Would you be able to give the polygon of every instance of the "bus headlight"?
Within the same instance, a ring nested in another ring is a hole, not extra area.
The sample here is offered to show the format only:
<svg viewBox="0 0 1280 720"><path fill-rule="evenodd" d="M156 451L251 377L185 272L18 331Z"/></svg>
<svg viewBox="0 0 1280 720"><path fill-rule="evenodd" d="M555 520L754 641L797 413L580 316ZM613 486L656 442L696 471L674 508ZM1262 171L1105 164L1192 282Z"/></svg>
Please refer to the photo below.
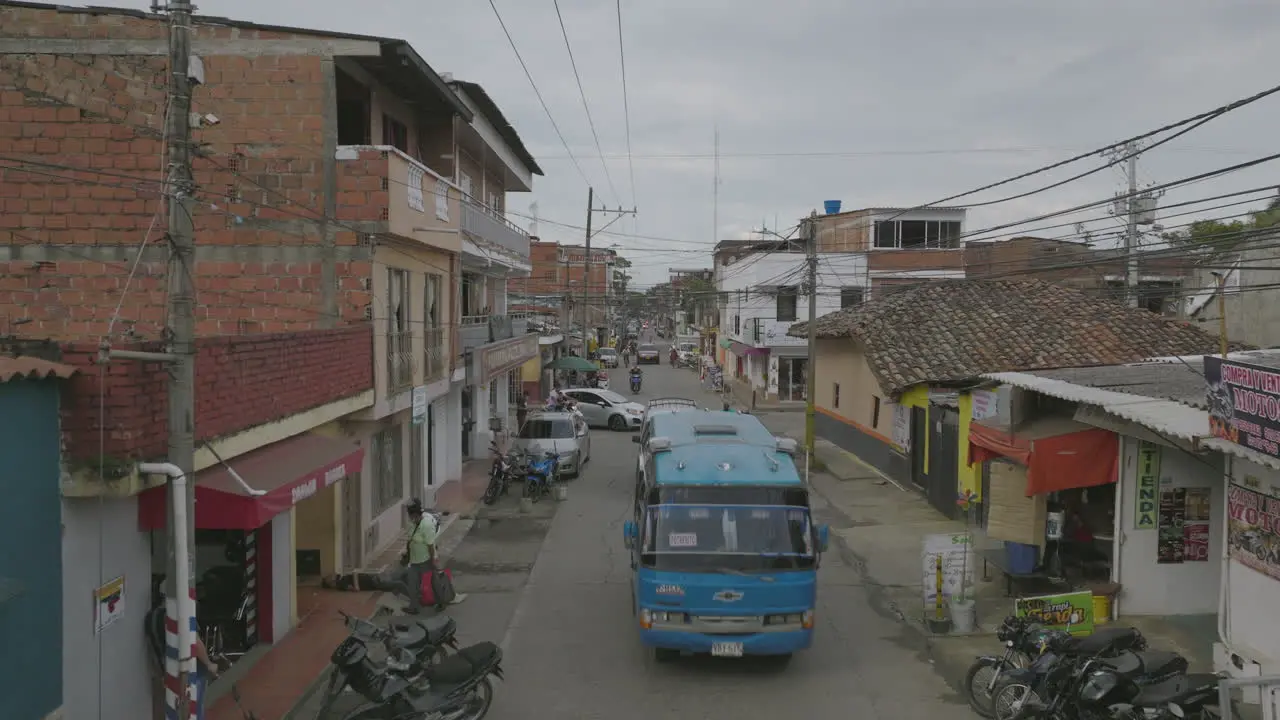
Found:
<svg viewBox="0 0 1280 720"><path fill-rule="evenodd" d="M813 611L809 610L802 613L768 615L764 617L764 624L767 626L790 625L798 625L806 629L811 629L813 626Z"/></svg>
<svg viewBox="0 0 1280 720"><path fill-rule="evenodd" d="M662 611L655 611L646 609L642 609L640 615L640 623L642 628L649 629L655 624L662 625L677 625L687 623L688 618L687 614L682 612Z"/></svg>

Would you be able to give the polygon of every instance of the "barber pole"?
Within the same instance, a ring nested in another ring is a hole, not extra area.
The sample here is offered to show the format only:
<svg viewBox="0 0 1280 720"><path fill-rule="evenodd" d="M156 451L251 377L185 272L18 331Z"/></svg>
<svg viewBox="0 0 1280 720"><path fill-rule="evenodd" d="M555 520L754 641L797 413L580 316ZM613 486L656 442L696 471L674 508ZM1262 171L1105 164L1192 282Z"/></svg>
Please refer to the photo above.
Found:
<svg viewBox="0 0 1280 720"><path fill-rule="evenodd" d="M185 620L190 624L193 641L191 646L180 652L178 632L179 612L177 599L169 596L165 601L166 614L165 619L165 714L167 720L179 720L179 698L182 694L180 674L185 672L187 676L186 696L189 708L187 717L196 718L196 665L194 639L198 637L199 632L196 617L193 615ZM191 600L191 607L195 607L195 589L189 589Z"/></svg>
<svg viewBox="0 0 1280 720"><path fill-rule="evenodd" d="M257 607L257 562L258 558L256 549L257 531L246 532L244 540L245 555L244 564L244 585L247 601L244 620L246 646L250 647L256 644L258 640Z"/></svg>

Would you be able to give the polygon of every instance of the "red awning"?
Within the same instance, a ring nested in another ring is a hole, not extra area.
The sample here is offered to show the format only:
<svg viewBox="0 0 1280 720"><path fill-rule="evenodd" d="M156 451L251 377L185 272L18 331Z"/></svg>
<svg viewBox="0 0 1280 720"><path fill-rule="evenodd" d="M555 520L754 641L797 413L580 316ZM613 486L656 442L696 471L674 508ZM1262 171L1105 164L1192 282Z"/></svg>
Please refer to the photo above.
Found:
<svg viewBox="0 0 1280 720"><path fill-rule="evenodd" d="M758 356L770 354L770 348L766 347L756 347L737 341L730 341L732 350L736 356Z"/></svg>
<svg viewBox="0 0 1280 720"><path fill-rule="evenodd" d="M360 470L365 450L352 440L305 433L226 461L252 489L266 491L264 495L251 496L232 476L225 465L219 464L197 473L195 492L195 522L198 529L229 529L252 530L263 526L275 516L347 476ZM142 531L165 527L167 487L156 487L139 494L139 523Z"/></svg>
<svg viewBox="0 0 1280 720"><path fill-rule="evenodd" d="M1069 489L1098 486L1116 482L1118 474L1118 437L1115 433L1063 418L1050 418L1031 422L1012 433L976 422L970 424L969 447L970 463L977 463L1000 457L1012 459L1027 467L1027 496Z"/></svg>

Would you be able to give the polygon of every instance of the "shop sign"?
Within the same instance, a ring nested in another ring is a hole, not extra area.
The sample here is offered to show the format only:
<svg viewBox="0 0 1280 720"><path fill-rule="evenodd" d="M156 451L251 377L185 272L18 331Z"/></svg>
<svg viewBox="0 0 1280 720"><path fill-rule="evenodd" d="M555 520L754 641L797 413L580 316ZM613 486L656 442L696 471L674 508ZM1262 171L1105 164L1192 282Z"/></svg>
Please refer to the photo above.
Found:
<svg viewBox="0 0 1280 720"><path fill-rule="evenodd" d="M1180 564L1186 562L1207 562L1209 554L1209 534L1210 488L1170 488L1161 489L1159 506L1157 563L1162 564Z"/></svg>
<svg viewBox="0 0 1280 720"><path fill-rule="evenodd" d="M530 359L538 356L538 337L532 333L523 336L481 348L476 353L476 383L486 383L503 372L513 369Z"/></svg>
<svg viewBox="0 0 1280 720"><path fill-rule="evenodd" d="M1144 441L1140 445L1138 452L1138 465L1137 492L1135 500L1135 529L1153 529L1157 527L1158 502L1161 449L1158 445Z"/></svg>
<svg viewBox="0 0 1280 720"><path fill-rule="evenodd" d="M1050 630L1065 630L1074 635L1090 635L1094 630L1093 603L1093 593L1089 589L1067 593L1024 597L1015 599L1015 615L1019 617L1032 617Z"/></svg>
<svg viewBox="0 0 1280 720"><path fill-rule="evenodd" d="M807 346L807 338L801 337L792 337L786 334L794 323L774 320L766 320L762 322L763 345L774 347Z"/></svg>
<svg viewBox="0 0 1280 720"><path fill-rule="evenodd" d="M416 426L424 423L426 418L428 405L427 398L427 388L425 385L413 388L412 393L412 424Z"/></svg>
<svg viewBox="0 0 1280 720"><path fill-rule="evenodd" d="M999 397L996 392L987 390L975 390L970 393L971 403L971 420L980 421L995 417L999 414Z"/></svg>
<svg viewBox="0 0 1280 720"><path fill-rule="evenodd" d="M1229 556L1234 560L1274 579L1280 580L1280 554L1276 551L1280 546L1280 498L1246 487L1232 483L1228 487L1228 519L1227 542Z"/></svg>
<svg viewBox="0 0 1280 720"><path fill-rule="evenodd" d="M121 619L125 613L125 576L120 576L96 588L94 592L95 606L95 634L101 633L104 629Z"/></svg>
<svg viewBox="0 0 1280 720"><path fill-rule="evenodd" d="M1210 431L1214 436L1257 451L1275 458L1280 458L1280 372L1270 368L1221 358L1216 356L1205 356L1203 360L1209 410Z"/></svg>
<svg viewBox="0 0 1280 720"><path fill-rule="evenodd" d="M959 403L959 391L930 388L928 391L928 400L931 404L935 404L947 407L958 407Z"/></svg>
<svg viewBox="0 0 1280 720"><path fill-rule="evenodd" d="M315 495L317 491L318 482L316 478L312 477L291 490L291 500L294 505Z"/></svg>
<svg viewBox="0 0 1280 720"><path fill-rule="evenodd" d="M965 587L972 587L973 575L976 559L970 536L963 533L930 534L924 538L922 550L923 598L926 608L934 608L939 601L939 590L942 603L946 604L952 597L960 594ZM966 566L969 576L966 581ZM941 562L941 573L939 573L939 562Z"/></svg>
<svg viewBox="0 0 1280 720"><path fill-rule="evenodd" d="M347 476L347 471L345 463L342 463L326 471L324 478L324 486L328 487Z"/></svg>

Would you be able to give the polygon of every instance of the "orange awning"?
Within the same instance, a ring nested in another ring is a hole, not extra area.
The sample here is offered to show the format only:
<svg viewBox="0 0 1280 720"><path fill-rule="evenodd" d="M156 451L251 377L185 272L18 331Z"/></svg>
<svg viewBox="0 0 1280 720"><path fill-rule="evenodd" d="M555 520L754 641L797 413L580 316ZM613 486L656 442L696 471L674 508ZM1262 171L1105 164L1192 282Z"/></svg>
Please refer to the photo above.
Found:
<svg viewBox="0 0 1280 720"><path fill-rule="evenodd" d="M969 426L969 459L972 464L1000 457L1011 459L1027 467L1027 496L1069 489L1098 486L1116 482L1118 475L1118 437L1115 433L1063 418L1049 418L1030 422L1012 433L976 422Z"/></svg>

